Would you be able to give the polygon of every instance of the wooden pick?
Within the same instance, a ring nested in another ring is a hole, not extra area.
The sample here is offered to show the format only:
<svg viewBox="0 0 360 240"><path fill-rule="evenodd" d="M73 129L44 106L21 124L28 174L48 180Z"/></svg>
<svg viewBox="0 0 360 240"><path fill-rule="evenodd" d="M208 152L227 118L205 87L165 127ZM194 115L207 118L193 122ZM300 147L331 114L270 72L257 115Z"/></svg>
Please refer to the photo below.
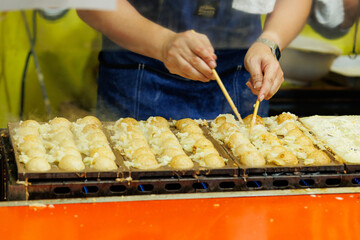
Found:
<svg viewBox="0 0 360 240"><path fill-rule="evenodd" d="M251 122L250 126L249 135L250 137L252 130L253 126L254 126L256 121L256 117L257 115L260 102L257 98L257 100L255 106L254 111Z"/></svg>
<svg viewBox="0 0 360 240"><path fill-rule="evenodd" d="M227 91L215 69L212 69L214 75L216 80L222 91L225 97L230 105L236 116L241 123L243 123L243 121L236 107Z"/></svg>

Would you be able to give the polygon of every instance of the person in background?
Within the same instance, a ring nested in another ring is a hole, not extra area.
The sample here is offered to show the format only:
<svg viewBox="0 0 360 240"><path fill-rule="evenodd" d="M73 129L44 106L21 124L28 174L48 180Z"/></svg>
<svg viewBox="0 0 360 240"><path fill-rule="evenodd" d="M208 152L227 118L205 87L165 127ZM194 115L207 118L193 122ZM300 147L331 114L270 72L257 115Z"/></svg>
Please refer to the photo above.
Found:
<svg viewBox="0 0 360 240"><path fill-rule="evenodd" d="M157 115L167 118L178 119L187 117L194 118L212 119L222 113L233 113L213 76L212 69L216 68L225 86L242 116L250 114L257 99L261 101L259 115L264 116L268 115L268 100L277 92L283 81L283 73L278 61L281 52L297 35L305 24L311 8L311 0L149 0L117 0L117 11L78 11L79 17L89 25L103 34L103 49L99 55L100 67L98 82L97 115L103 119L113 120L122 117L132 117L139 120ZM260 14L268 14L262 30Z"/></svg>
<svg viewBox="0 0 360 240"><path fill-rule="evenodd" d="M330 39L334 39L339 38L347 34L349 30L356 21L359 21L360 11L360 0L314 0L311 11L308 21L309 25L317 32L324 37Z"/></svg>

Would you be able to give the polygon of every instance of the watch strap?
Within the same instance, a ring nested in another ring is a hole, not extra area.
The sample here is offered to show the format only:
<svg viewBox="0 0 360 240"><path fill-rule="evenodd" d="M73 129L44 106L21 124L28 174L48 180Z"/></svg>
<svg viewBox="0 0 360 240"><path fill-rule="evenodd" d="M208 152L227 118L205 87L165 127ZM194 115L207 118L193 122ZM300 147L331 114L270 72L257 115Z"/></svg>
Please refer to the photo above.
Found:
<svg viewBox="0 0 360 240"><path fill-rule="evenodd" d="M281 55L281 53L279 47L275 42L265 38L259 38L254 42L259 42L263 43L269 47L276 58L278 60L280 59Z"/></svg>

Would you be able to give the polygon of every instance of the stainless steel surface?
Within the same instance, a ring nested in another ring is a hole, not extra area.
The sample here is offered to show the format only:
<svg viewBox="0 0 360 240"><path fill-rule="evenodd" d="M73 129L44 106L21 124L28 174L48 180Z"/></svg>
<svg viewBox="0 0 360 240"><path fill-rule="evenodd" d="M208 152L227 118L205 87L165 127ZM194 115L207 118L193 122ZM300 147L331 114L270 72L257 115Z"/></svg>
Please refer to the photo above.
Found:
<svg viewBox="0 0 360 240"><path fill-rule="evenodd" d="M335 58L341 54L341 50L340 50L329 44L325 42L315 39L307 38L302 36L298 36L286 49L283 50L281 59L279 61L283 71L285 80L292 83L302 85L306 85L313 81L319 80L327 74L330 70L330 68Z"/></svg>

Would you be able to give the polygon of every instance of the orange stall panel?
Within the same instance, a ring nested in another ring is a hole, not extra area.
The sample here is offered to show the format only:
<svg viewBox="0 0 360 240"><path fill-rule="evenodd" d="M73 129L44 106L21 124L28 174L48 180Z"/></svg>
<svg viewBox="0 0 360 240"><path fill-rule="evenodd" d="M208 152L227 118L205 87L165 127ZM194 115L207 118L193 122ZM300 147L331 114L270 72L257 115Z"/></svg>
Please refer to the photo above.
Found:
<svg viewBox="0 0 360 240"><path fill-rule="evenodd" d="M28 206L12 206L0 207L0 239L22 240L63 239L105 239L109 240L152 239L162 240L175 239L278 239L314 239L319 240L360 239L360 193L350 193L348 194L322 194L290 196L274 196L192 199L164 200L113 202L73 203L63 204L52 204L50 199L47 204L33 202Z"/></svg>

